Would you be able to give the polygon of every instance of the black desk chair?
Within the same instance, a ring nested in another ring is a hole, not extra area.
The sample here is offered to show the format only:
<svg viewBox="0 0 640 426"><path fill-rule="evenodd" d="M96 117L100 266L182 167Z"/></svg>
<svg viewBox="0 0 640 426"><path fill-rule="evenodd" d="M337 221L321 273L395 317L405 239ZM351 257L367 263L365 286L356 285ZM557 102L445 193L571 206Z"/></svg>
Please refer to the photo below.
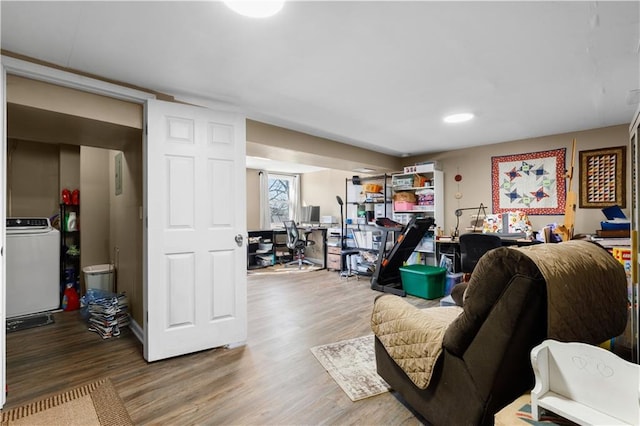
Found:
<svg viewBox="0 0 640 426"><path fill-rule="evenodd" d="M294 251L294 260L285 264L285 267L295 265L297 264L300 270L303 264L314 265L314 263L304 258L304 252L306 247L315 244L315 241L306 239L311 232L305 232L305 237L301 239L299 230L293 221L283 221L286 230L287 238L287 247Z"/></svg>
<svg viewBox="0 0 640 426"><path fill-rule="evenodd" d="M474 233L467 233L461 235L459 238L460 251L461 257L461 270L465 275L465 281L468 281L468 277L473 271L480 258L488 251L502 246L502 241L499 236L490 234Z"/></svg>

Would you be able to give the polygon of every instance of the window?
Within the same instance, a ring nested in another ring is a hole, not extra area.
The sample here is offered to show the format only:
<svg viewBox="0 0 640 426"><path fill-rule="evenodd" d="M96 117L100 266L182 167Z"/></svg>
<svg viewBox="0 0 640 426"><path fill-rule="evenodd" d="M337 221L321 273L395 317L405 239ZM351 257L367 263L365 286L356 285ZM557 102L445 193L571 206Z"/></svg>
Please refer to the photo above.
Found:
<svg viewBox="0 0 640 426"><path fill-rule="evenodd" d="M294 199L294 183L295 177L290 175L282 175L269 173L268 186L268 196L270 215L270 219L271 227L282 226L282 222L286 220L292 220L294 215L293 213Z"/></svg>

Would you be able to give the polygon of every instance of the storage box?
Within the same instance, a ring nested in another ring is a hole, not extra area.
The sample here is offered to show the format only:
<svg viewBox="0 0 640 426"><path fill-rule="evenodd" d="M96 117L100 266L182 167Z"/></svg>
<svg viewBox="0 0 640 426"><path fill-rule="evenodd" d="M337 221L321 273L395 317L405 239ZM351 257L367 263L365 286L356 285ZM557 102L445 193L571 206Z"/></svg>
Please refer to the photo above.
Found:
<svg viewBox="0 0 640 426"><path fill-rule="evenodd" d="M422 187L426 186L425 183L427 182L427 178L423 176L417 174L414 176L413 183L413 187Z"/></svg>
<svg viewBox="0 0 640 426"><path fill-rule="evenodd" d="M367 193L380 193L383 189L382 185L368 183L363 185L363 191Z"/></svg>
<svg viewBox="0 0 640 426"><path fill-rule="evenodd" d="M462 272L458 273L447 273L446 276L446 282L444 295L446 296L450 295L453 287L457 284L461 282L462 282L464 274Z"/></svg>
<svg viewBox="0 0 640 426"><path fill-rule="evenodd" d="M399 211L412 211L416 205L416 203L409 202L405 201L395 201L394 204L394 210Z"/></svg>
<svg viewBox="0 0 640 426"><path fill-rule="evenodd" d="M256 258L256 264L260 265L261 266L272 266L273 264L273 256L271 255L257 255Z"/></svg>
<svg viewBox="0 0 640 426"><path fill-rule="evenodd" d="M259 243L259 245L258 249L261 251L271 251L273 247L273 243L267 242L263 243Z"/></svg>
<svg viewBox="0 0 640 426"><path fill-rule="evenodd" d="M631 248L616 247L612 247L612 253L613 257L619 261L623 266L625 270L627 277L630 277L631 273Z"/></svg>
<svg viewBox="0 0 640 426"><path fill-rule="evenodd" d="M604 230L630 230L630 222L610 221L602 221L601 224L601 229Z"/></svg>
<svg viewBox="0 0 640 426"><path fill-rule="evenodd" d="M404 291L408 294L427 299L432 299L444 297L446 269L428 265L416 264L400 267L401 280Z"/></svg>
<svg viewBox="0 0 640 426"><path fill-rule="evenodd" d="M408 213L394 213L392 218L393 220L394 221L404 225L408 224L411 219L412 219L413 215L414 214Z"/></svg>
<svg viewBox="0 0 640 426"><path fill-rule="evenodd" d="M403 187L411 187L413 184L413 178L414 177L410 176L409 177L405 177L401 178L400 177L396 178L394 182L392 183L396 186Z"/></svg>

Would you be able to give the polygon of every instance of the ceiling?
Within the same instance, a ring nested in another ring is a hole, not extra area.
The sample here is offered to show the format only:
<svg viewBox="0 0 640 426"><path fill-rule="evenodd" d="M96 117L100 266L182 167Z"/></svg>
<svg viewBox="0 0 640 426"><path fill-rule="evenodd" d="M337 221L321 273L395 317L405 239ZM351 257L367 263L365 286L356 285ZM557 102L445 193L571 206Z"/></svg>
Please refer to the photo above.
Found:
<svg viewBox="0 0 640 426"><path fill-rule="evenodd" d="M241 111L249 118L396 156L420 154L629 123L640 99L640 2L562 2L308 1L288 2L277 16L262 20L240 17L218 1L185 2L1 1L1 44L3 50L172 95L178 99ZM472 111L476 118L462 125L443 124L444 114Z"/></svg>

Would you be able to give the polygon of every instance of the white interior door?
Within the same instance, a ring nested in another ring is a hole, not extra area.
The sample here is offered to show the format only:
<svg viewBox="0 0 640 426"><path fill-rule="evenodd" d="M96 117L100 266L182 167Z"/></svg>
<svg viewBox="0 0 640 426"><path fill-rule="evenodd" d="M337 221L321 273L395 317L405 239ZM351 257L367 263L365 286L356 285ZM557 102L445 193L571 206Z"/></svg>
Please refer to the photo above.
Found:
<svg viewBox="0 0 640 426"><path fill-rule="evenodd" d="M3 326L0 329L0 390L4 390L6 388L6 326L6 284L5 252L6 240L5 234L6 212L5 206L6 198L6 161L7 143L6 120L6 73L3 65L0 68L0 127L2 131L0 151L0 195L0 225L0 261L0 322ZM0 391L0 407L1 409L6 401L6 392Z"/></svg>
<svg viewBox="0 0 640 426"><path fill-rule="evenodd" d="M148 100L146 106L148 132L145 143L145 212L147 221L144 242L146 264L143 270L145 313L144 357L148 362L206 349L245 341L247 332L245 250L246 221L245 152L245 119L239 115L179 104Z"/></svg>

